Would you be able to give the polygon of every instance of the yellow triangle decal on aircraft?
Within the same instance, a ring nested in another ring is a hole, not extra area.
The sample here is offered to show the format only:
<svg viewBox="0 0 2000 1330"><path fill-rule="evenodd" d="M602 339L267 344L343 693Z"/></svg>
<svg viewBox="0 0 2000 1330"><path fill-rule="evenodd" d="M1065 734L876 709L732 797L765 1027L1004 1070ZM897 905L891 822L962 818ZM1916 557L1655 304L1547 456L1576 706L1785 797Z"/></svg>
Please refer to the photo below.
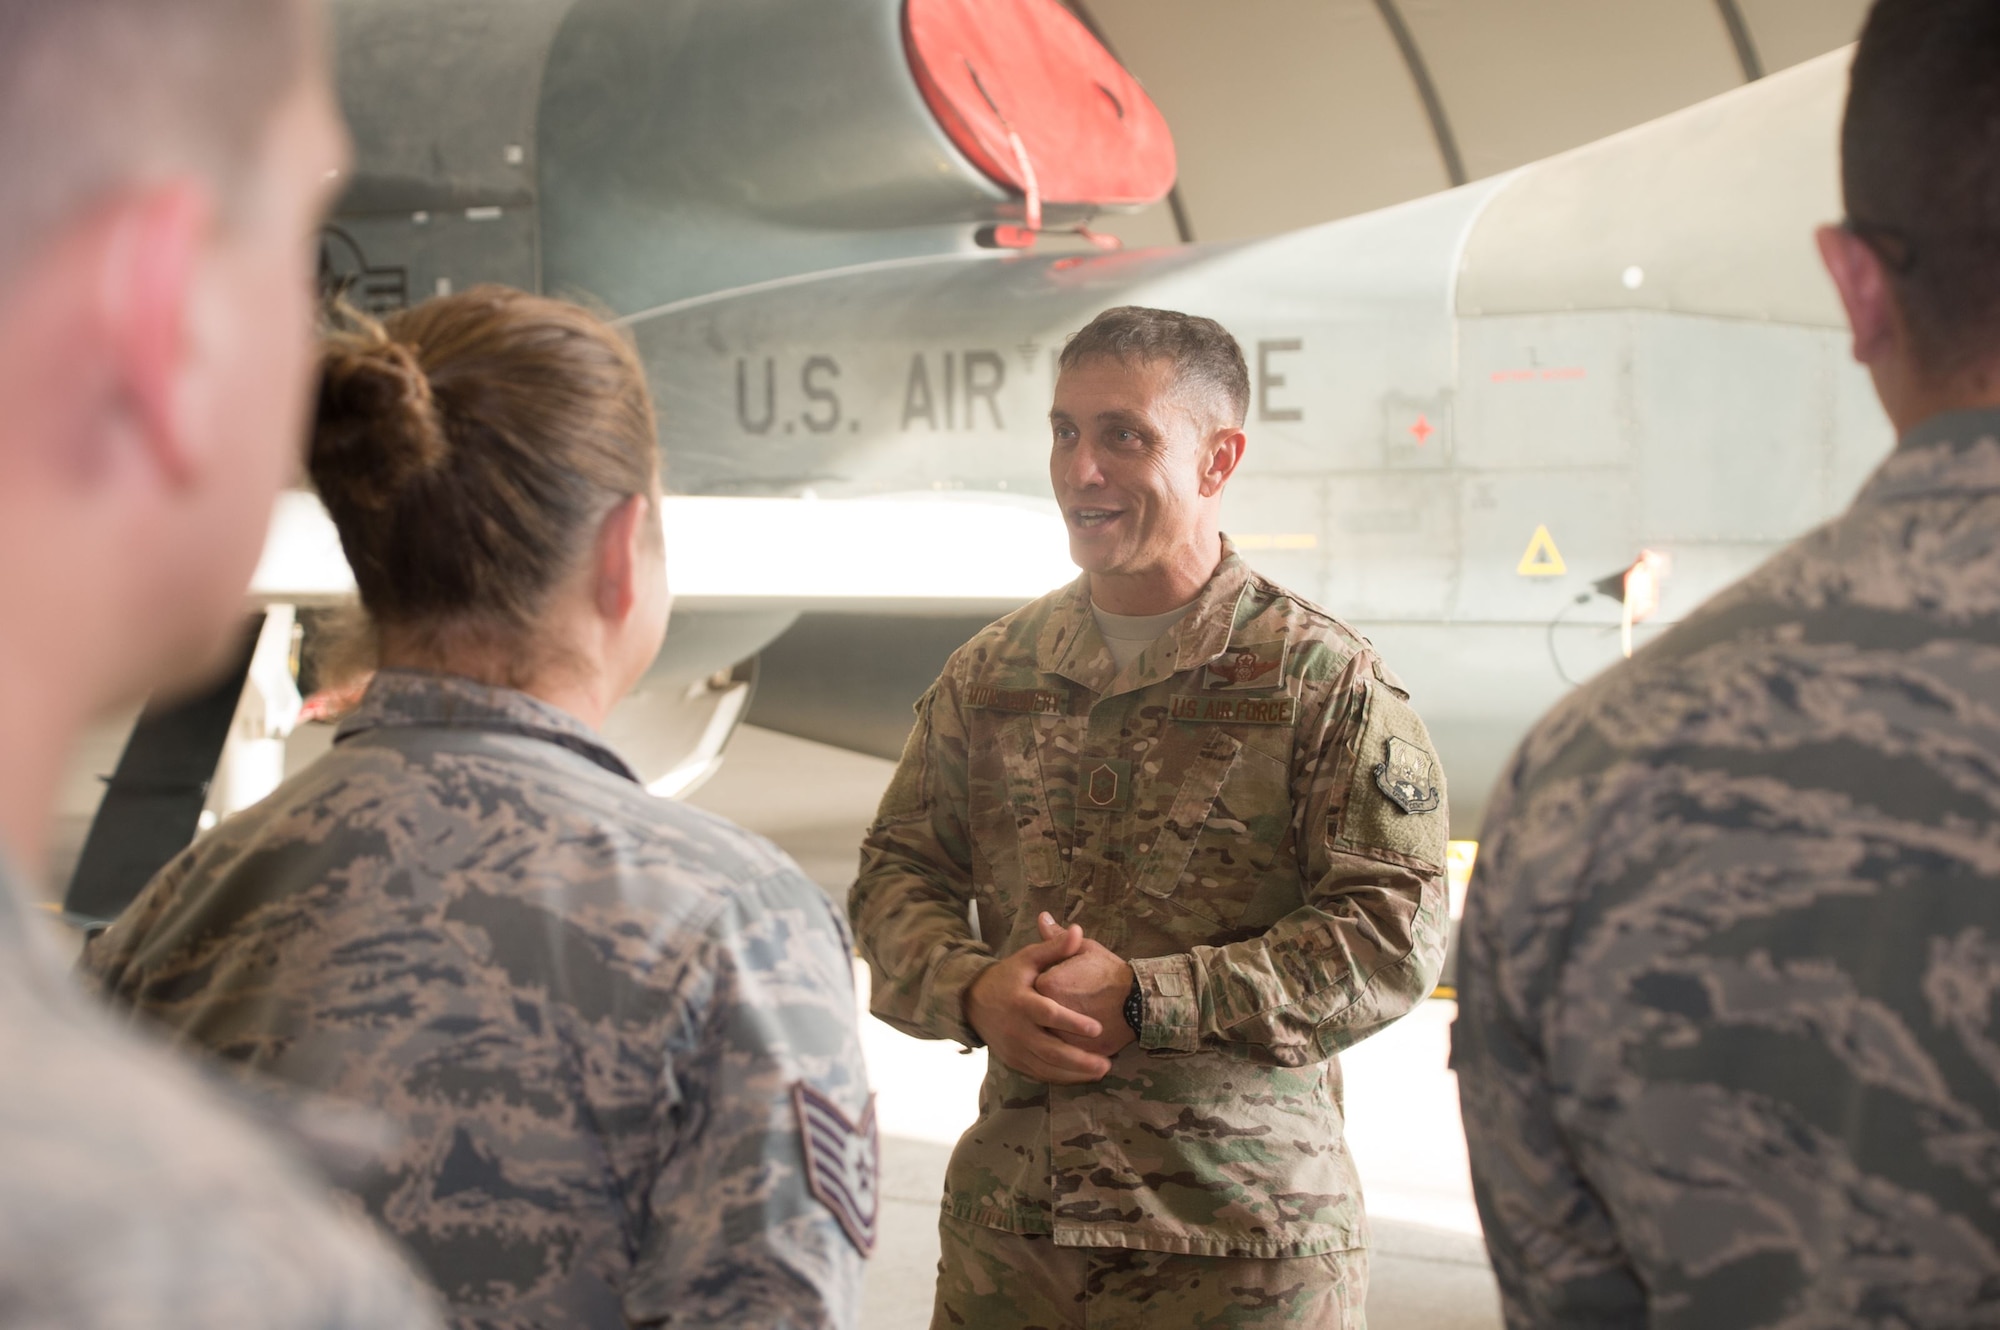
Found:
<svg viewBox="0 0 2000 1330"><path fill-rule="evenodd" d="M1517 574L1527 577L1551 577L1566 574L1566 565L1546 525L1538 525L1517 567Z"/></svg>

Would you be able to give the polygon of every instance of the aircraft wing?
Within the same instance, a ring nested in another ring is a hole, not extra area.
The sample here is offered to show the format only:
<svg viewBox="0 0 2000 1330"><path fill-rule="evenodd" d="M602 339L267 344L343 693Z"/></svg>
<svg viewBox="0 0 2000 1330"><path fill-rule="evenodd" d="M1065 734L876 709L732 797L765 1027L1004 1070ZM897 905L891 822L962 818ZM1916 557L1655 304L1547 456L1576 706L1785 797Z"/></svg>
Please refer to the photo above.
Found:
<svg viewBox="0 0 2000 1330"><path fill-rule="evenodd" d="M923 493L902 496L841 499L697 497L669 496L662 503L667 561L677 612L1001 614L1074 579L1062 519L1052 500ZM354 582L330 519L316 497L301 490L281 495L264 553L253 578L250 596L259 604L325 605L354 597Z"/></svg>

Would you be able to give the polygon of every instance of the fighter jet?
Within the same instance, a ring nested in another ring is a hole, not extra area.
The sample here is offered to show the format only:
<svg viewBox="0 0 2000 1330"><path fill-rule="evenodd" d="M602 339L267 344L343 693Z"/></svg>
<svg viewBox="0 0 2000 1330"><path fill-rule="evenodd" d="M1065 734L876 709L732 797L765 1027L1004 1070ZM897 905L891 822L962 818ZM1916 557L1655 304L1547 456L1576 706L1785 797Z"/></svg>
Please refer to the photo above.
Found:
<svg viewBox="0 0 2000 1330"><path fill-rule="evenodd" d="M609 728L660 794L685 793L714 767L741 719L887 757L900 751L914 701L951 648L988 620L1075 576L1047 480L1047 409L1061 340L1107 305L1147 303L1215 316L1243 342L1254 378L1247 462L1227 493L1224 526L1253 564L1368 635L1410 686L1450 773L1454 835L1475 838L1486 793L1519 735L1556 698L1843 505L1892 442L1809 242L1812 225L1839 216L1835 140L1847 55L1835 53L1589 147L1403 205L1266 239L1121 251L1090 228L1101 215L1156 204L1175 182L1174 140L1148 94L1071 11L1047 0L335 0L341 88L358 146L355 175L325 241L326 285L381 310L488 280L584 298L619 315L638 340L660 408L673 624L661 661ZM295 623L352 596L336 541L310 494L286 495L252 596L268 615L246 640L242 670L201 704L158 708L132 738L69 897L77 915L109 914L209 814L255 797L324 739L324 727L297 726ZM161 754L178 754L179 795L161 795Z"/></svg>

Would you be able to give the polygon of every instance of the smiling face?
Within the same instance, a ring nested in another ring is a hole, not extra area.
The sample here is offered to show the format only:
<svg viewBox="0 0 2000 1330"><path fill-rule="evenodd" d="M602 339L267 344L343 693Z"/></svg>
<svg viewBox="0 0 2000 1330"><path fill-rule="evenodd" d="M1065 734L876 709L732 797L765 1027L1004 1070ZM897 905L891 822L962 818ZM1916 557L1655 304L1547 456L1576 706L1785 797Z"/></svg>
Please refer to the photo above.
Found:
<svg viewBox="0 0 2000 1330"><path fill-rule="evenodd" d="M1217 525L1221 493L1242 454L1243 438L1214 393L1181 383L1170 360L1131 362L1096 356L1062 371L1057 381L1052 421L1051 481L1068 529L1072 560L1092 576L1093 600L1113 613L1162 613L1190 601L1211 573L1220 554Z"/></svg>

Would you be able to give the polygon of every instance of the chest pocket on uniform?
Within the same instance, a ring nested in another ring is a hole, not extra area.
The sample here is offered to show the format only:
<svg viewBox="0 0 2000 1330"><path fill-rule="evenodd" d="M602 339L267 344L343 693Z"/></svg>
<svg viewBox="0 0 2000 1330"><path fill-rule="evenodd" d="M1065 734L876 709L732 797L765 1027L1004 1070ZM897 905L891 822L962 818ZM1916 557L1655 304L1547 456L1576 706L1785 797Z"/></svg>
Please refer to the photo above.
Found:
<svg viewBox="0 0 2000 1330"><path fill-rule="evenodd" d="M980 774L969 790L975 846L993 868L997 885L1005 891L1013 862L1018 862L1025 886L1035 889L1060 885L1064 876L1059 832L1050 804L1039 751L1038 717L1015 715L973 727L974 771Z"/></svg>
<svg viewBox="0 0 2000 1330"><path fill-rule="evenodd" d="M1216 800L1243 748L1242 741L1216 727L1202 727L1205 731L1197 755L1186 768L1166 814L1149 847L1139 862L1134 881L1139 890L1158 898L1171 897L1179 887L1196 844L1210 816Z"/></svg>

